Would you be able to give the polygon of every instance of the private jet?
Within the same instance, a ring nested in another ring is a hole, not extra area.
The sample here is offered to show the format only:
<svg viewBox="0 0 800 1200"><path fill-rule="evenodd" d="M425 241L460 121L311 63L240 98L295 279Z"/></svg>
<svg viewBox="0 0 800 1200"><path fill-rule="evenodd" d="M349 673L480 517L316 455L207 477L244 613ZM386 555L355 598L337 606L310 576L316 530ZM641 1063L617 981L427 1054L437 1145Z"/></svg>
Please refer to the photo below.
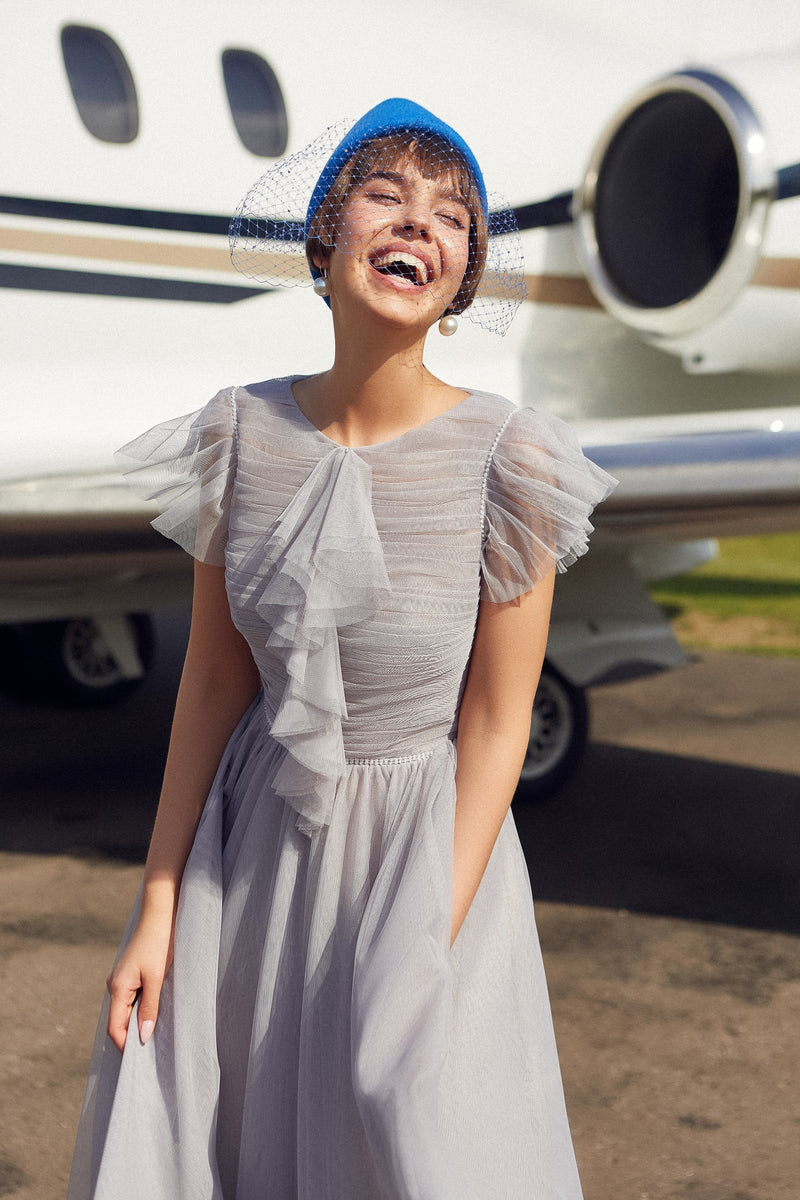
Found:
<svg viewBox="0 0 800 1200"><path fill-rule="evenodd" d="M437 373L555 413L576 425L589 455L621 481L599 512L593 553L560 579L521 786L539 796L563 783L588 737L587 687L681 664L686 657L646 585L709 559L719 536L800 528L800 111L795 101L800 64L800 9L792 2L731 0L723 6L673 0L642 6L627 0L479 4L472 0L358 6L350 0L290 7L236 0L224 5L86 0L5 0L2 60L0 247L2 378L0 493L0 656L5 684L28 693L95 703L123 697L143 678L153 657L150 612L190 602L190 562L149 529L152 511L134 499L113 466L113 450L155 421L196 409L222 385L326 367L333 347L328 313L302 289L271 292L234 273L226 244L230 214L257 175L340 116L355 116L389 94L411 95L460 129L515 208L525 247L528 301L503 340L463 322L456 339L431 339L429 364Z"/></svg>

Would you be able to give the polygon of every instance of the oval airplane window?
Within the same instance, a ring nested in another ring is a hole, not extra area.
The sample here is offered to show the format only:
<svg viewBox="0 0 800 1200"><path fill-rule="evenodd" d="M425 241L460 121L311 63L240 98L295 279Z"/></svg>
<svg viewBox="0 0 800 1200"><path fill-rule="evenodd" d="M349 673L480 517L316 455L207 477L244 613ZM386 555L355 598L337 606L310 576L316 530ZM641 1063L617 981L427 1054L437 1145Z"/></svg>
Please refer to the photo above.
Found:
<svg viewBox="0 0 800 1200"><path fill-rule="evenodd" d="M100 29L86 26L66 25L61 32L62 53L70 87L81 119L87 130L99 140L114 143L130 143L136 138L139 128L139 107L133 77L125 57L116 42Z"/></svg>
<svg viewBox="0 0 800 1200"><path fill-rule="evenodd" d="M221 54L224 82L231 112L238 136L245 147L254 154L264 157L278 157L284 153L288 139L288 124L285 104L281 88L274 71L263 58L254 52L236 49L227 49Z"/></svg>

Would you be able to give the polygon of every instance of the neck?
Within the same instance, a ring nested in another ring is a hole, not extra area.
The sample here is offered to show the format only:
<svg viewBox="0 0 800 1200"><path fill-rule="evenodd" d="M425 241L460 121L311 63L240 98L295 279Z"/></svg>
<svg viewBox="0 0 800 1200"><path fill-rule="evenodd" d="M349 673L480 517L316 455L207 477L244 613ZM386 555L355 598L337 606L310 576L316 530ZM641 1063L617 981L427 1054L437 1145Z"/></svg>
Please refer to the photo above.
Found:
<svg viewBox="0 0 800 1200"><path fill-rule="evenodd" d="M370 339L357 330L343 337L337 330L334 362L326 377L330 398L340 407L363 409L377 414L376 405L389 411L398 404L408 408L420 401L431 377L423 361L425 337L398 336Z"/></svg>
<svg viewBox="0 0 800 1200"><path fill-rule="evenodd" d="M426 335L400 330L383 330L373 339L363 328L343 332L337 328L335 359L330 370L296 385L295 397L305 415L326 434L345 445L367 445L386 440L422 423L458 401L458 393L431 374L422 362Z"/></svg>

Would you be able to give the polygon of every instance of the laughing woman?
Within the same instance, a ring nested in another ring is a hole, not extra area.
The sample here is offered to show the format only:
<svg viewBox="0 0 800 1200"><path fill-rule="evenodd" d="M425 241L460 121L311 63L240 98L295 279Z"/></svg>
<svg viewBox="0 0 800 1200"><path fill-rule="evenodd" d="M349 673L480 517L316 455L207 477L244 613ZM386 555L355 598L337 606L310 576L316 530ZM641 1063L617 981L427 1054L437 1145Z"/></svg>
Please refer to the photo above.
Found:
<svg viewBox="0 0 800 1200"><path fill-rule="evenodd" d="M490 207L479 165L460 135L411 101L391 100L272 169L246 197L232 225L232 254L239 269L270 283L296 281L298 258L331 310L336 353L329 371L226 389L199 412L156 427L121 452L135 485L162 505L155 525L197 558L192 626L155 827L139 899L111 976L87 1091L69 1193L77 1200L576 1200L581 1190L571 1144L525 865L509 808L528 737L531 706L544 654L554 573L586 551L590 510L613 486L560 422L492 395L445 384L423 365L424 340L432 325L451 333L461 313L502 332L521 297L521 264L511 214Z"/></svg>

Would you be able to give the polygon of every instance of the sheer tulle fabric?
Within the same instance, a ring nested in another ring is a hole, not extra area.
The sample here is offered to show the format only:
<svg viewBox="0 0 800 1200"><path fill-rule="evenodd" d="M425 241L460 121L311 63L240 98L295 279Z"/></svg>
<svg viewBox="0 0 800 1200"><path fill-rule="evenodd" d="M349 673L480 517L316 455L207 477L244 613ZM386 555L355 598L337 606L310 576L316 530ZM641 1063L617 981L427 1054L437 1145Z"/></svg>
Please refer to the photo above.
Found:
<svg viewBox="0 0 800 1200"><path fill-rule="evenodd" d="M511 600L529 590L556 563L557 571L563 572L587 551L592 526L589 519L594 507L614 486L608 475L585 458L573 430L561 422L531 410L517 410L511 415L499 439L487 471L486 506L486 535L482 565L483 576L490 599L499 602Z"/></svg>
<svg viewBox="0 0 800 1200"><path fill-rule="evenodd" d="M153 428L116 453L116 461L137 493L158 503L161 513L152 523L153 527L200 560L217 565L224 563L230 505L236 466L236 413L231 390L218 394L200 413L171 420Z"/></svg>
<svg viewBox="0 0 800 1200"><path fill-rule="evenodd" d="M70 1200L263 1200L531 1200L579 1200L580 1190L569 1136L526 871L511 815L504 826L475 900L453 949L449 950L457 708L474 629L482 563L487 594L501 600L526 590L558 560L569 562L585 548L589 510L611 487L607 476L586 462L566 428L549 418L514 410L500 398L472 393L452 411L393 441L358 450L337 446L309 424L294 405L289 380L223 392L200 413L163 426L124 448L145 493L167 506L157 525L201 557L217 562L223 545L231 610L258 663L264 688L232 737L208 799L183 881L175 947L156 1033L147 1047L131 1035L122 1060L99 1028L71 1182Z"/></svg>

